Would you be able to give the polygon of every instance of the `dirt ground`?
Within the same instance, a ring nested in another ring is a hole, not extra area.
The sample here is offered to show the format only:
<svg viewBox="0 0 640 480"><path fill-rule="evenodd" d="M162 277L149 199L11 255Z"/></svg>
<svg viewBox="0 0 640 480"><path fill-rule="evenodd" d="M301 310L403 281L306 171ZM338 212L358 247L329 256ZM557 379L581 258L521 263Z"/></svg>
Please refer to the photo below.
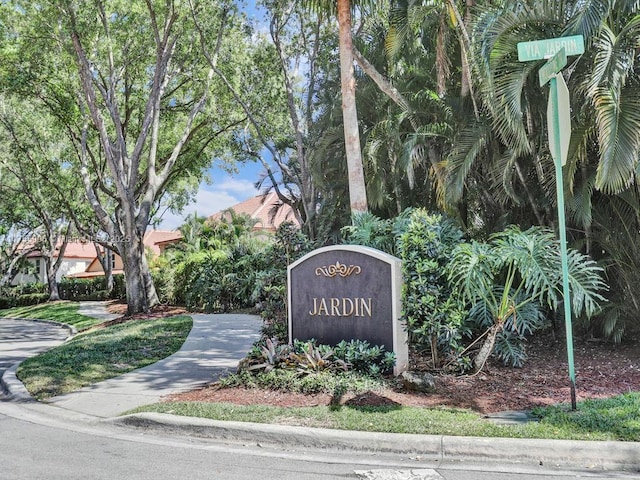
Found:
<svg viewBox="0 0 640 480"><path fill-rule="evenodd" d="M338 400L342 404L365 405L398 405L426 407L438 406L468 408L484 414L507 410L528 410L534 407L570 402L570 393L565 338L554 339L553 335L543 335L533 340L528 347L529 358L523 368L509 368L491 360L486 370L477 375L467 376L440 375L436 377L437 394L412 393L393 389L356 396L350 395ZM630 345L614 345L602 342L586 341L575 341L574 348L577 399L603 398L631 391L640 391L640 347L637 342ZM258 389L232 388L220 388L214 384L201 389L167 397L171 401L227 402L244 405L257 404L280 406L310 406L327 405L334 401L330 395L306 395Z"/></svg>

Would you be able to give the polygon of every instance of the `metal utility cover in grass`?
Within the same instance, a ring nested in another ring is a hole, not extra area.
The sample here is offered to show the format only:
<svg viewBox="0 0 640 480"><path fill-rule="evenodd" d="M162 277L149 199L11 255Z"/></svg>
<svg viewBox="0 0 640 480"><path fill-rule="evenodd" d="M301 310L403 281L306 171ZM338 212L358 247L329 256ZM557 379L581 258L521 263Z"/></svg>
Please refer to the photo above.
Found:
<svg viewBox="0 0 640 480"><path fill-rule="evenodd" d="M378 250L362 246L342 245L316 249L288 267L289 341L315 338L320 344L334 345L343 340L365 340L372 345L383 345L387 351L394 351L397 359L394 373L398 374L406 369L408 358L407 335L400 321L402 276L399 259Z"/></svg>

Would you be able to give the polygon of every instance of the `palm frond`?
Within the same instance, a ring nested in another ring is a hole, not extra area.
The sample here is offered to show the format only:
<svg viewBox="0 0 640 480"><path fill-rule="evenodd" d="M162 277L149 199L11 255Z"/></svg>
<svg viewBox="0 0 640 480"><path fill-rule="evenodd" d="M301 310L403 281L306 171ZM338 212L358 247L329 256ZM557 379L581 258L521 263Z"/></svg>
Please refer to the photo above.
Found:
<svg viewBox="0 0 640 480"><path fill-rule="evenodd" d="M584 314L588 317L595 315L601 310L601 302L605 303L605 298L599 293L608 290L607 286L602 278L603 269L587 256L575 250L569 249L567 256L572 306L573 314L580 315Z"/></svg>
<svg viewBox="0 0 640 480"><path fill-rule="evenodd" d="M426 164L429 142L436 138L445 138L450 129L449 125L445 123L433 123L422 126L418 132L407 135L404 140L399 158L398 167L401 171L406 172L408 182L410 187L413 188L415 181L415 170L418 165Z"/></svg>
<svg viewBox="0 0 640 480"><path fill-rule="evenodd" d="M596 180L596 187L609 194L622 192L633 180L638 163L637 159L640 151L640 89L636 86L632 86L619 91L608 88L599 89L593 100L596 108L596 119L598 130L598 138L600 149L600 158Z"/></svg>
<svg viewBox="0 0 640 480"><path fill-rule="evenodd" d="M595 185L595 175L591 174L585 179L575 184L572 189L574 193L566 200L566 206L570 217L573 222L584 227L590 226L593 221L593 205L592 201Z"/></svg>
<svg viewBox="0 0 640 480"><path fill-rule="evenodd" d="M571 14L571 19L565 29L565 35L583 35L584 39L588 42L595 36L611 12L614 7L615 2L611 0L587 0L573 3L573 10Z"/></svg>
<svg viewBox="0 0 640 480"><path fill-rule="evenodd" d="M471 170L477 161L482 160L482 156L490 139L491 131L486 124L475 123L464 128L454 139L453 147L446 159L447 181L445 194L448 203L454 204L460 201L463 195L465 182Z"/></svg>

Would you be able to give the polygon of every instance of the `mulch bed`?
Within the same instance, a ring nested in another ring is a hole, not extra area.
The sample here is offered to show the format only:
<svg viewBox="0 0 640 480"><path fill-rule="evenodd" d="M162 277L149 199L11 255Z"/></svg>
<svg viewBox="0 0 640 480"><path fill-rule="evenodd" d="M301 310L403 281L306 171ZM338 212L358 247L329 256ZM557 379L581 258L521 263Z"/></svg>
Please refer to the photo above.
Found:
<svg viewBox="0 0 640 480"><path fill-rule="evenodd" d="M294 407L340 404L359 406L380 406L453 407L466 408L485 414L508 410L529 410L534 407L570 402L570 391L565 343L563 338L556 339L550 334L536 337L528 347L529 358L523 368L506 367L495 361L490 361L486 369L479 374L466 376L440 375L436 377L437 394L413 393L396 389L390 389L380 392L370 392L360 395L347 395L338 399L322 394L308 395L259 389L235 388L220 388L215 384L196 390L167 397L166 401L186 401L227 402L243 405L260 404L287 407ZM577 399L604 398L632 391L640 391L640 348L636 345L615 345L603 342L576 341L574 347ZM413 358L414 363L420 363L420 359Z"/></svg>

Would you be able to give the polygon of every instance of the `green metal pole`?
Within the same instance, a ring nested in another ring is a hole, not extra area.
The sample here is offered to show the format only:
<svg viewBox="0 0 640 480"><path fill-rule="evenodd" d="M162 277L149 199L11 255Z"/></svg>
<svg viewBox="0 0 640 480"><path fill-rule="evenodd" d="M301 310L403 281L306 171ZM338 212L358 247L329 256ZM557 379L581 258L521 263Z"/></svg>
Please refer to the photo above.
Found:
<svg viewBox="0 0 640 480"><path fill-rule="evenodd" d="M572 327L572 316L569 284L568 261L566 233L563 178L562 171L562 150L560 138L560 131L558 105L557 74L550 79L550 98L552 103L553 119L553 128L556 140L555 145L555 165L557 189L558 217L558 226L560 241L563 284L563 296L568 364L569 375L571 387L571 400L572 410L576 410L576 386L574 362Z"/></svg>

